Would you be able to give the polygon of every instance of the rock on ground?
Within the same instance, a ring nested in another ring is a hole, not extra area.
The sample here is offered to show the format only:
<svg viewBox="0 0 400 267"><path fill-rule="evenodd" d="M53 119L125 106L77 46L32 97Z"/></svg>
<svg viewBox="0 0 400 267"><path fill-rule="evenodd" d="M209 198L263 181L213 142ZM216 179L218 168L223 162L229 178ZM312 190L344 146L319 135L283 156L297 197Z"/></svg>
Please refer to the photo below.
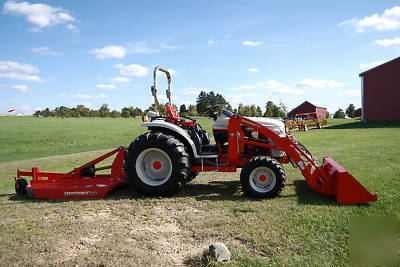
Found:
<svg viewBox="0 0 400 267"><path fill-rule="evenodd" d="M218 242L209 246L209 250L211 255L217 262L228 261L230 260L230 252L224 243Z"/></svg>

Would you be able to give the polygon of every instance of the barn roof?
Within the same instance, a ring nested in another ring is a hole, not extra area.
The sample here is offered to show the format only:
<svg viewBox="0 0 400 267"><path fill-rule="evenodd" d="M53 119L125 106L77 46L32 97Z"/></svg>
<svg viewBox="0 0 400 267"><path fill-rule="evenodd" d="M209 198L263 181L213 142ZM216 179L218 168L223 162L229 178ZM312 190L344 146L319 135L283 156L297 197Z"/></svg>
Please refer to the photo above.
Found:
<svg viewBox="0 0 400 267"><path fill-rule="evenodd" d="M377 66L361 73L359 75L360 77L367 73L375 70L382 67L394 62L400 60L400 57L398 57L396 58L391 60Z"/></svg>
<svg viewBox="0 0 400 267"><path fill-rule="evenodd" d="M307 103L315 107L319 108L323 108L325 107L320 107L315 105L312 103L308 101L307 101L303 102L303 103L299 105L295 108L293 110Z"/></svg>

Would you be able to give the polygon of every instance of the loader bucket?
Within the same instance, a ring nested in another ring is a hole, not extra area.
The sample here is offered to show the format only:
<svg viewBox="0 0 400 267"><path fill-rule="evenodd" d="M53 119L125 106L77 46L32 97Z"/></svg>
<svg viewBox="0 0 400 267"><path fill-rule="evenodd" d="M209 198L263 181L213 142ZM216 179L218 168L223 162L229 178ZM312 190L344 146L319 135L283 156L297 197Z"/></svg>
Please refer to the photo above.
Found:
<svg viewBox="0 0 400 267"><path fill-rule="evenodd" d="M326 195L334 195L336 199L339 204L359 204L377 201L377 196L372 194L364 187L349 173L341 166L332 159L328 157L323 159L323 164L320 168L320 177L316 181L316 185L312 187L319 193Z"/></svg>

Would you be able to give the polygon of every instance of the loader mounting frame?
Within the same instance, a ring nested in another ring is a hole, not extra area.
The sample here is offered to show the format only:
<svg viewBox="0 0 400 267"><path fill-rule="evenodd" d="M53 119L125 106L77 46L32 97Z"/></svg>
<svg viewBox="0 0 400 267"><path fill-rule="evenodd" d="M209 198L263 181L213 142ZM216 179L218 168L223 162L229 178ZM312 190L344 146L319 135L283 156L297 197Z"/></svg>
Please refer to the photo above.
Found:
<svg viewBox="0 0 400 267"><path fill-rule="evenodd" d="M243 156L245 144L268 148L282 151L286 153L285 157L276 159L281 163L285 163L292 162L299 168L307 183L313 190L322 195L334 195L338 203L343 204L358 204L377 201L377 196L370 193L350 174L342 167L332 159L328 157L324 157L322 166L318 165L315 159L308 150L295 139L291 134L287 134L283 138L268 128L258 123L240 115L235 115L230 118L228 126L228 155L221 153L212 166L207 166L201 161L202 165L192 165L192 172L210 171L217 172L235 172L237 168L243 167L250 158ZM249 127L273 141L267 144L263 140L246 137L242 129L242 125Z"/></svg>

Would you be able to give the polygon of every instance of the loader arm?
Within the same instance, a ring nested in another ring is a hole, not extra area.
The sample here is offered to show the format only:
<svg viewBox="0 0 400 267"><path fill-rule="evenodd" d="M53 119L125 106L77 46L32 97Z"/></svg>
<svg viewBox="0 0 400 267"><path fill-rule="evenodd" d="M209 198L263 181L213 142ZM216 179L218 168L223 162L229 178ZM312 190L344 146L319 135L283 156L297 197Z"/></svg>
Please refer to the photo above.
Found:
<svg viewBox="0 0 400 267"><path fill-rule="evenodd" d="M290 134L283 137L266 127L245 117L235 115L230 118L228 130L229 138L229 162L235 164L238 162L240 153L244 152L244 144L250 144L262 147L271 148L285 152L289 160L297 166L301 172L310 188L320 194L327 195L334 195L338 203L343 204L358 204L365 203L377 200L377 196L370 193L350 174L342 167L332 159L328 157L324 157L322 166L319 166L315 159L307 149ZM273 142L267 144L261 140L250 139L244 136L241 125L253 128L256 131L271 139Z"/></svg>

